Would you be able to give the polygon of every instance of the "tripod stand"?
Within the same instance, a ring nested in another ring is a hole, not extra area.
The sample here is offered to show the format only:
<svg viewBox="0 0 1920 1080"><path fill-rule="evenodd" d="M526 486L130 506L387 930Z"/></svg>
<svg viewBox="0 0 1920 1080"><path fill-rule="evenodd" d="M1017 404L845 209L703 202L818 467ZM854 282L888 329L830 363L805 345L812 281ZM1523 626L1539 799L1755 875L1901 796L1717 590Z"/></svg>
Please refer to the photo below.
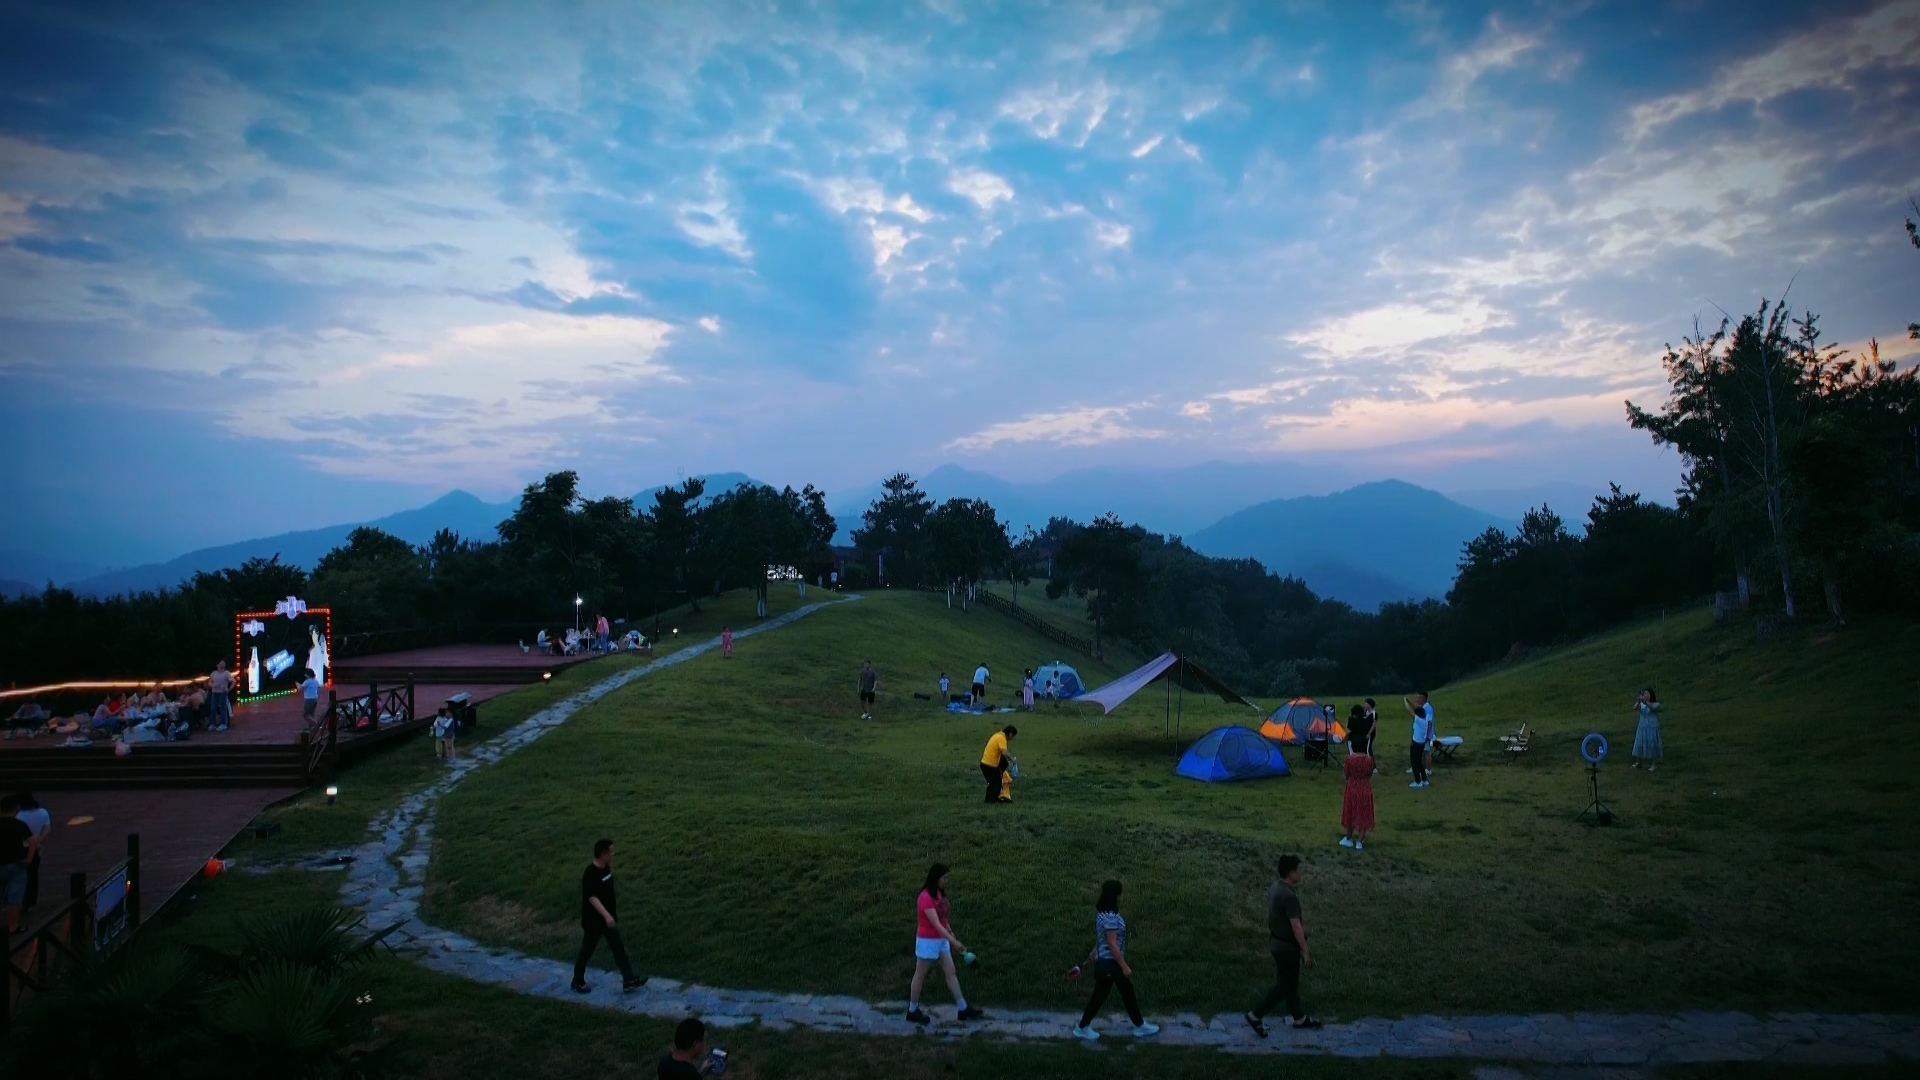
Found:
<svg viewBox="0 0 1920 1080"><path fill-rule="evenodd" d="M1591 815L1591 825L1609 827L1620 821L1600 797L1598 783L1599 762L1594 761L1589 763L1589 773L1588 782L1590 801L1586 809L1576 818L1576 822L1587 822Z"/></svg>

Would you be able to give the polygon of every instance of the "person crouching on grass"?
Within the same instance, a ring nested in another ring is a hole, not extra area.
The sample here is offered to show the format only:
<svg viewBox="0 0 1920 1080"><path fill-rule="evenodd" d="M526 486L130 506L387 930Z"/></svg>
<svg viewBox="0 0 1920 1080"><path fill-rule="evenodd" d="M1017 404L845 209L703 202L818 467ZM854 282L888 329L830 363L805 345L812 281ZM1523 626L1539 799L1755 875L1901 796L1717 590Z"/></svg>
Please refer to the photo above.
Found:
<svg viewBox="0 0 1920 1080"><path fill-rule="evenodd" d="M981 770L986 780L984 803L1011 802L1010 795L1002 796L1003 778L1011 765L1010 740L1018 735L1017 726L1009 725L992 735L985 747L981 761Z"/></svg>
<svg viewBox="0 0 1920 1080"><path fill-rule="evenodd" d="M916 903L917 919L914 974L910 986L910 999L906 1019L914 1024L927 1025L931 1018L921 1009L920 1000L927 972L931 966L938 963L957 1006L957 1020L966 1021L980 1018L981 1011L968 1005L960 986L952 955L955 950L966 953L965 945L952 933L946 889L950 868L937 862L929 870Z"/></svg>

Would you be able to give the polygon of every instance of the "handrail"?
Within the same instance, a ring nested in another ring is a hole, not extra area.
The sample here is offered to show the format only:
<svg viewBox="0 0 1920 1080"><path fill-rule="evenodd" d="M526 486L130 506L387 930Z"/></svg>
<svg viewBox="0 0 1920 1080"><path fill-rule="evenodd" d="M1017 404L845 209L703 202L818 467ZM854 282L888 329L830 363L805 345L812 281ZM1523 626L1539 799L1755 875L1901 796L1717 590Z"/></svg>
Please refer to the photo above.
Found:
<svg viewBox="0 0 1920 1080"><path fill-rule="evenodd" d="M1018 608L1013 602L985 589L976 592L975 599L984 602L1055 642L1080 651L1090 656L1096 655L1091 640L1074 635L1023 609Z"/></svg>
<svg viewBox="0 0 1920 1080"><path fill-rule="evenodd" d="M84 873L76 872L69 878L69 898L39 923L9 946L0 991L0 1036L9 1032L14 1011L32 994L44 992L61 967L75 962L84 950L108 955L129 943L141 926L140 911L139 835L127 835L127 857L104 874L101 881L89 888ZM103 896L113 900L104 913L100 907Z"/></svg>

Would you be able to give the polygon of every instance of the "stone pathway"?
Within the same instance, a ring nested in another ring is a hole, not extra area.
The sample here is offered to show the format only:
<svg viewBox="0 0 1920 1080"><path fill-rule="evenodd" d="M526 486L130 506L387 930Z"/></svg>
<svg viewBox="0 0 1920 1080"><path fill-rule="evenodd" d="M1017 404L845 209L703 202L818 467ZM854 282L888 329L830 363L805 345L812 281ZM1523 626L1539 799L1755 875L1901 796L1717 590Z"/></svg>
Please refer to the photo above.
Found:
<svg viewBox="0 0 1920 1080"><path fill-rule="evenodd" d="M984 1022L956 1023L951 1006L932 1009L936 1022L924 1031L904 1020L905 1002L873 1003L849 996L793 994L714 988L655 976L639 991L622 996L616 979L598 971L591 996L570 992L571 964L487 946L419 920L419 906L430 854L433 814L438 798L473 771L506 757L564 723L581 709L633 681L719 647L716 638L609 677L531 717L467 754L435 782L408 797L371 827L377 837L354 852L342 895L377 928L402 924L388 940L404 954L430 969L537 996L659 1018L696 1015L719 1029L757 1023L768 1030L812 1029L884 1036L1064 1041L1077 1017L1067 1013L989 1008ZM1196 1014L1151 1017L1162 1029L1155 1042L1242 1053L1461 1058L1561 1066L1652 1066L1681 1063L1745 1061L1833 1064L1920 1061L1920 1018L1909 1016L1687 1012L1676 1015L1559 1014L1371 1019L1332 1023L1318 1032L1294 1032L1277 1023L1269 1040L1256 1040L1236 1014L1206 1018ZM807 606L736 634L736 640L775 629L833 604L858 600L858 595ZM1126 1045L1131 1039L1128 1025L1109 1008L1100 1045ZM1488 1068L1488 1080L1512 1070Z"/></svg>

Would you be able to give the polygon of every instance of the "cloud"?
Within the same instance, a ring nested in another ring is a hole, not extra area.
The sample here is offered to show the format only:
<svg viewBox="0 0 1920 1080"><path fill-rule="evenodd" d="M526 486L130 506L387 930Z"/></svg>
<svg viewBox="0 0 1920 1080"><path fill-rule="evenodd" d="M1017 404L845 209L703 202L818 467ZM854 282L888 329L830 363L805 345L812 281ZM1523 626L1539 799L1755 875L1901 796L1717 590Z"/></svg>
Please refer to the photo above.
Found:
<svg viewBox="0 0 1920 1080"><path fill-rule="evenodd" d="M982 210L991 210L996 203L1014 199L1014 190L1003 178L979 169L965 168L953 171L948 185L951 190L975 203Z"/></svg>
<svg viewBox="0 0 1920 1080"><path fill-rule="evenodd" d="M1492 327L1510 324L1510 317L1473 299L1451 304L1439 303L1429 304L1397 303L1384 305L1321 322L1310 329L1290 336L1289 340L1320 353L1336 357L1353 358L1384 351L1390 351L1433 340L1476 335Z"/></svg>
<svg viewBox="0 0 1920 1080"><path fill-rule="evenodd" d="M1140 426L1129 422L1131 415L1143 406L1080 407L1054 412L1031 413L1017 420L1000 422L946 443L944 448L962 453L981 453L1006 444L1043 443L1082 447L1132 440L1165 438L1169 433L1164 430Z"/></svg>

